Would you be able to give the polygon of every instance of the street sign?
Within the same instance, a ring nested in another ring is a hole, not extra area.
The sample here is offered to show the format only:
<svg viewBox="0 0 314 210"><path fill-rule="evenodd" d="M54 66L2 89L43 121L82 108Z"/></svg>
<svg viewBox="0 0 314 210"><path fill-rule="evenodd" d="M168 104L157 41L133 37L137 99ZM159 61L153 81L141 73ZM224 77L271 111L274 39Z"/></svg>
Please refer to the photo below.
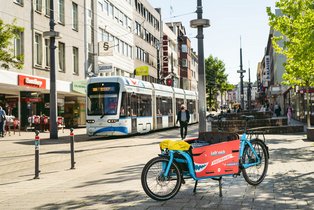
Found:
<svg viewBox="0 0 314 210"><path fill-rule="evenodd" d="M113 56L113 42L107 42L101 41L99 42L98 43L98 55L101 56Z"/></svg>
<svg viewBox="0 0 314 210"><path fill-rule="evenodd" d="M105 73L112 72L113 70L113 64L111 63L104 63L102 64L98 64L99 69L99 73Z"/></svg>

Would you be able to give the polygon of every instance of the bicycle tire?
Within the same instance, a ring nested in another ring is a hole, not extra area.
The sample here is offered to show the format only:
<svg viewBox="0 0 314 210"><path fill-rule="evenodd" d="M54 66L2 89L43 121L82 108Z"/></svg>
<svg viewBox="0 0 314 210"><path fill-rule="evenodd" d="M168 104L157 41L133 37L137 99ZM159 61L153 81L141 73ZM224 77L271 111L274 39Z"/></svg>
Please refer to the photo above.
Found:
<svg viewBox="0 0 314 210"><path fill-rule="evenodd" d="M172 163L168 177L163 177L163 169L169 162L168 158L164 157L155 157L148 162L144 167L142 171L141 178L142 187L147 195L153 199L158 201L162 201L169 200L177 194L180 189L182 182L182 176L180 172L179 168L175 162ZM169 190L165 192L163 191L170 186Z"/></svg>
<svg viewBox="0 0 314 210"><path fill-rule="evenodd" d="M254 139L250 141L253 147L260 158L262 162L258 165L249 167L250 168L243 168L242 171L243 176L247 183L248 183L255 186L261 183L264 179L267 173L268 167L268 154L266 145L261 140L257 139ZM254 155L250 146L246 145L244 149L243 155L241 160L243 165L244 164L249 163L254 163L255 159L255 155Z"/></svg>

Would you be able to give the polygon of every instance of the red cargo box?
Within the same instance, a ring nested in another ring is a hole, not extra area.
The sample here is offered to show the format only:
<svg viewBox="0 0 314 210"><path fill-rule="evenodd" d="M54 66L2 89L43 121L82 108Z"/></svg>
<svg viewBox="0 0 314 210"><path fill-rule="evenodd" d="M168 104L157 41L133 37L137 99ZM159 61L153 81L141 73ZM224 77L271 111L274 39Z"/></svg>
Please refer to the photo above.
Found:
<svg viewBox="0 0 314 210"><path fill-rule="evenodd" d="M239 154L240 140L234 140L232 141L224 142L196 148L192 149L193 158L195 169L196 177L200 178L202 177L215 176L219 176L229 174L237 174L239 171Z"/></svg>

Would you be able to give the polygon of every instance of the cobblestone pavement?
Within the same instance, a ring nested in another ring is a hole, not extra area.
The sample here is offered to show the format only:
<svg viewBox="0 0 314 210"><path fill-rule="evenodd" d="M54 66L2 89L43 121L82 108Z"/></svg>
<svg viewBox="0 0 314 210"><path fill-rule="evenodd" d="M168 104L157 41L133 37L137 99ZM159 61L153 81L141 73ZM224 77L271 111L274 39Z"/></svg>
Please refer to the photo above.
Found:
<svg viewBox="0 0 314 210"><path fill-rule="evenodd" d="M179 192L173 199L163 202L158 202L148 198L142 189L140 180L141 170L146 162L157 155L159 151L158 143L162 140L179 136L179 130L175 129L143 135L117 139L89 138L85 135L85 129L76 129L75 134L75 153L76 169L70 171L69 131L59 132L60 138L56 140L48 140L49 133L41 134L40 159L40 179L34 179L34 133L21 132L21 137L17 134L0 138L0 209L122 209L257 209L314 209L314 190L313 186L314 180L314 142L306 141L304 134L281 135L266 135L267 143L270 150L270 163L267 176L259 186L254 187L247 184L241 176L234 178L229 177L223 178L223 197L219 197L218 181L206 180L199 182L197 192L193 194L194 180L187 180ZM191 135L197 133L197 125L189 127Z"/></svg>

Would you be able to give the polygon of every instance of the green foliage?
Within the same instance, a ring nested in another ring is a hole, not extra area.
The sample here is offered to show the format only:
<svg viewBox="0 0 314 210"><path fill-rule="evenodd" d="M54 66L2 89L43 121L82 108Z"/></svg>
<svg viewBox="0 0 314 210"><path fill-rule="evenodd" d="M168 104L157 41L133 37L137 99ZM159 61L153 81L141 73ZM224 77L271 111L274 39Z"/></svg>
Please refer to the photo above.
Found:
<svg viewBox="0 0 314 210"><path fill-rule="evenodd" d="M225 72L225 65L222 61L217 58L214 58L211 54L209 57L205 59L205 64L206 84L206 92L211 96L207 98L207 101L210 107L212 107L217 106L215 98L219 91L222 95L225 91L232 90L234 86L230 84L228 84L227 77L228 76Z"/></svg>
<svg viewBox="0 0 314 210"><path fill-rule="evenodd" d="M313 0L280 0L275 4L282 12L282 16L277 16L271 12L270 8L267 8L267 12L269 17L269 23L272 28L282 34L281 36L273 37L273 43L275 51L286 56L287 60L285 64L285 72L283 76L284 84L290 85L309 86L314 86L314 5Z"/></svg>
<svg viewBox="0 0 314 210"><path fill-rule="evenodd" d="M267 8L267 12L269 17L269 25L275 30L281 33L281 36L273 37L272 43L273 43L275 51L286 56L287 60L285 64L285 72L283 76L284 81L283 84L294 86L296 85L306 87L307 93L307 123L310 127L309 102L308 90L310 86L314 86L314 4L313 0L280 0L275 4L281 11L283 15L277 16L271 12L271 8Z"/></svg>
<svg viewBox="0 0 314 210"><path fill-rule="evenodd" d="M23 62L24 58L23 55L18 56L14 56L14 49L13 42L15 38L18 38L20 33L23 32L23 28L15 25L15 21L11 24L5 24L0 18L0 63L3 68L7 69L11 66L20 69L23 67Z"/></svg>

